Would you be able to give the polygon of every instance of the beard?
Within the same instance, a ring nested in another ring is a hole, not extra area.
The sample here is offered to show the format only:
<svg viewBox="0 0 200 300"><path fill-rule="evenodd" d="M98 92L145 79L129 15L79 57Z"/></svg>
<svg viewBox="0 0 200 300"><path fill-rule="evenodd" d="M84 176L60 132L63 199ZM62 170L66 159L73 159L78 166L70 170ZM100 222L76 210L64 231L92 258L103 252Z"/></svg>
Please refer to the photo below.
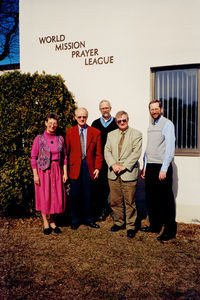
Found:
<svg viewBox="0 0 200 300"><path fill-rule="evenodd" d="M102 115L102 117L107 118L111 116L109 112L104 112Z"/></svg>

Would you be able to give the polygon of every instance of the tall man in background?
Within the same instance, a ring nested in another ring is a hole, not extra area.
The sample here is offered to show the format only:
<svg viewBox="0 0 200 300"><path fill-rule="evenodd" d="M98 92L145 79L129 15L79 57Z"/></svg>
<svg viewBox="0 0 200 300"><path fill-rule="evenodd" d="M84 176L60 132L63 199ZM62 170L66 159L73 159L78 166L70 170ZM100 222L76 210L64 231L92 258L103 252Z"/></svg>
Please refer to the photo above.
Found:
<svg viewBox="0 0 200 300"><path fill-rule="evenodd" d="M111 206L114 216L114 224L111 228L111 232L116 232L122 229L126 228L128 237L133 239L136 233L135 223L137 214L136 212L135 197L138 175L138 159L140 158L142 147L142 135L139 131L128 126L129 119L128 114L124 111L119 111L116 115L116 122L119 128L109 133L108 135L104 153L106 161L108 165L108 180L110 188L111 200Z"/></svg>
<svg viewBox="0 0 200 300"><path fill-rule="evenodd" d="M88 226L94 228L100 228L94 221L92 217L91 204L92 198L91 194L92 190L92 182L98 178L100 169L101 169L103 158L101 148L101 140L100 131L87 125L88 111L84 108L79 108L75 110L75 118L78 124L66 131L66 148L68 159L68 166L70 182L70 201L72 222L71 229L75 230L83 223Z"/></svg>
<svg viewBox="0 0 200 300"><path fill-rule="evenodd" d="M94 182L94 212L98 220L104 220L109 214L111 210L108 201L109 192L110 192L108 183L107 174L108 168L105 159L103 159L103 164L101 169L99 175L98 179ZM102 100L99 104L99 109L101 113L101 117L93 121L92 126L96 128L101 131L101 137L102 153L104 153L104 148L106 143L107 135L110 132L118 128L118 127L115 121L115 118L111 116L111 105L109 101L107 100Z"/></svg>
<svg viewBox="0 0 200 300"><path fill-rule="evenodd" d="M141 173L142 178L145 178L146 199L150 225L149 227L145 227L141 229L142 231L159 233L164 225L163 233L156 238L160 241L166 241L175 237L177 230L177 225L175 221L175 203L172 188L172 167L171 163L174 156L175 146L175 139L174 126L172 122L166 118L162 116L163 110L161 101L154 100L149 103L149 111L154 123L149 124L148 133L148 137L146 150L144 158L144 167Z"/></svg>

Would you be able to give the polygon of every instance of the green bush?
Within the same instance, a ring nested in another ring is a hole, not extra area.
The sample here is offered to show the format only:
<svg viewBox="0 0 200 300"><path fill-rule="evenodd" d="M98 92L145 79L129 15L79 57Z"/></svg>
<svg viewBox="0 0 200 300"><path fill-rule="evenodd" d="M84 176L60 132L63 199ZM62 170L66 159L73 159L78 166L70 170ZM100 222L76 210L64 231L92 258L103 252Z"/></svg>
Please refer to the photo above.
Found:
<svg viewBox="0 0 200 300"><path fill-rule="evenodd" d="M60 133L64 135L66 128L71 127L74 123L74 111L76 107L72 95L68 90L61 76L55 76L43 74L24 74L18 71L3 74L0 77L0 166L0 209L5 212L9 212L19 210L23 210L30 211L33 205L34 192L33 185L33 179L30 161L30 154L34 138L39 134L43 133L45 128L44 123L45 116L50 112L55 112L59 117L59 127Z"/></svg>

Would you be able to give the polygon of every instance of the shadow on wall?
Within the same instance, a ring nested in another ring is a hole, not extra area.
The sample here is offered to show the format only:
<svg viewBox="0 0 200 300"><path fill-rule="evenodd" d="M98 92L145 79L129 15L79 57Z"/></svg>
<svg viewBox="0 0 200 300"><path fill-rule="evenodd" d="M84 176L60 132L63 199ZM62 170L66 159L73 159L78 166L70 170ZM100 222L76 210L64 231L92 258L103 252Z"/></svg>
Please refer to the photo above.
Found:
<svg viewBox="0 0 200 300"><path fill-rule="evenodd" d="M174 161L172 162L173 172L173 188L174 196L175 200L177 198L178 190L178 169Z"/></svg>
<svg viewBox="0 0 200 300"><path fill-rule="evenodd" d="M175 211L176 209L176 200L178 193L178 169L173 159L172 163L173 171L173 191L174 195L175 207Z"/></svg>

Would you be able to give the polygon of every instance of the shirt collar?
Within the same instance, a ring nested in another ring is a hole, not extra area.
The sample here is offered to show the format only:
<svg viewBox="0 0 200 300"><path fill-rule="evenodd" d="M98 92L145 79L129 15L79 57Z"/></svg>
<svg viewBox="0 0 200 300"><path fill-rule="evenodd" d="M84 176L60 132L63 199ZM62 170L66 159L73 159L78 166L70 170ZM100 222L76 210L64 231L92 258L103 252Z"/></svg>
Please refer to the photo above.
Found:
<svg viewBox="0 0 200 300"><path fill-rule="evenodd" d="M125 134L126 134L129 128L129 127L124 131L120 130L119 128L120 134L121 135L123 131L124 133Z"/></svg>
<svg viewBox="0 0 200 300"><path fill-rule="evenodd" d="M109 122L111 120L112 116L108 119L104 119L106 118L101 117L104 121L105 122Z"/></svg>
<svg viewBox="0 0 200 300"><path fill-rule="evenodd" d="M82 129L84 130L87 129L87 124L85 124L84 127L82 127L78 125L79 131Z"/></svg>
<svg viewBox="0 0 200 300"><path fill-rule="evenodd" d="M163 117L164 116L160 116L157 120L153 121L153 125L156 125Z"/></svg>
<svg viewBox="0 0 200 300"><path fill-rule="evenodd" d="M114 118L112 116L107 120L105 120L101 115L100 120L101 124L105 127L106 127L112 122Z"/></svg>
<svg viewBox="0 0 200 300"><path fill-rule="evenodd" d="M56 136L56 135L55 131L54 133L48 133L46 129L44 132L45 137L46 136L50 136L48 137L52 136Z"/></svg>

